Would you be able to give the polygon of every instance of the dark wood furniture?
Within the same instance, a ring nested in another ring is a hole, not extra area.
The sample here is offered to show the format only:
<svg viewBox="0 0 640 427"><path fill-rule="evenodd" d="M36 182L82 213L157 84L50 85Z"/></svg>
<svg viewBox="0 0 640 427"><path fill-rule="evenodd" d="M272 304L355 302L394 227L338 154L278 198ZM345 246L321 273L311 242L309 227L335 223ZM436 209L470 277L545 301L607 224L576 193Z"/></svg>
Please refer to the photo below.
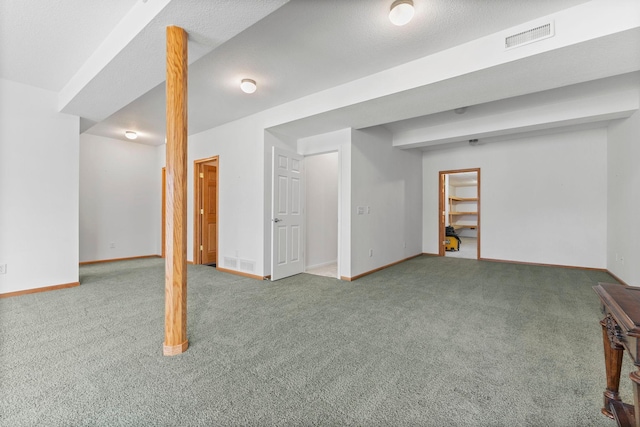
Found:
<svg viewBox="0 0 640 427"><path fill-rule="evenodd" d="M600 323L602 327L607 384L604 394L604 406L601 413L616 420L619 426L640 427L640 292L640 288L616 284L601 283L593 288L600 298L602 305L602 310L605 317ZM624 404L619 397L619 387L623 356L625 349L628 353L638 370L629 374L633 387L634 405Z"/></svg>

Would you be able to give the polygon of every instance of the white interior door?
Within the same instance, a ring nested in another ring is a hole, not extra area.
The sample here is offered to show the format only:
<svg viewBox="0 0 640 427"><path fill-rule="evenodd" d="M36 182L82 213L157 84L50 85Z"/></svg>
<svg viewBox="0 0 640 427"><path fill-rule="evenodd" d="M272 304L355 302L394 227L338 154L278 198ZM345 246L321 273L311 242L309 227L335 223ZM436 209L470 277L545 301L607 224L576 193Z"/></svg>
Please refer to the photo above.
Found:
<svg viewBox="0 0 640 427"><path fill-rule="evenodd" d="M273 146L272 164L272 223L271 281L276 280L304 272L303 213L302 208L304 204L302 161L303 157L294 153Z"/></svg>

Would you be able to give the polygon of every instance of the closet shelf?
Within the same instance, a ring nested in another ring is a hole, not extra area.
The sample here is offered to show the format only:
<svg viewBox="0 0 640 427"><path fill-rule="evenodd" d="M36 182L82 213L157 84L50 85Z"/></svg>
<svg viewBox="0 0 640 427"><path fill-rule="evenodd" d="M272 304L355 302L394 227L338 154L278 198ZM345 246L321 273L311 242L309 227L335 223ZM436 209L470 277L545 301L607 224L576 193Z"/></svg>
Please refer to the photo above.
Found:
<svg viewBox="0 0 640 427"><path fill-rule="evenodd" d="M454 196L449 196L449 199L452 201L463 201L463 202L467 201L471 202L472 201L478 201L478 198L466 198Z"/></svg>
<svg viewBox="0 0 640 427"><path fill-rule="evenodd" d="M473 230L477 228L477 225L472 225L466 224L468 225L462 224L453 224L454 230L466 229L464 228Z"/></svg>
<svg viewBox="0 0 640 427"><path fill-rule="evenodd" d="M477 215L478 217L477 207L478 197L462 197L451 195L448 196L449 202L449 223L456 230L468 229L473 230L477 230ZM454 209L476 209L476 211L458 211ZM467 219L472 216L471 220Z"/></svg>

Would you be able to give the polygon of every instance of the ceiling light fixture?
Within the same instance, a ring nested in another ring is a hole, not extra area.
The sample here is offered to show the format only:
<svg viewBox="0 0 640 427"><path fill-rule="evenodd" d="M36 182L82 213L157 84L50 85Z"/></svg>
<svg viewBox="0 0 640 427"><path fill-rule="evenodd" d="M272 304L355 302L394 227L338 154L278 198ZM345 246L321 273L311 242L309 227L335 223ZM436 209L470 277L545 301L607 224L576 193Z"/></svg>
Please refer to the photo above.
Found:
<svg viewBox="0 0 640 427"><path fill-rule="evenodd" d="M127 139L134 140L137 138L137 133L133 131L125 131L125 136Z"/></svg>
<svg viewBox="0 0 640 427"><path fill-rule="evenodd" d="M468 107L461 107L454 109L454 111L457 114L464 114L466 112L467 108Z"/></svg>
<svg viewBox="0 0 640 427"><path fill-rule="evenodd" d="M479 142L478 139L471 139L470 138L469 143L471 146L475 146L478 145Z"/></svg>
<svg viewBox="0 0 640 427"><path fill-rule="evenodd" d="M390 9L389 16L390 21L395 25L402 26L406 24L413 18L414 14L414 8L412 0L395 0L392 4Z"/></svg>
<svg viewBox="0 0 640 427"><path fill-rule="evenodd" d="M250 94L255 92L257 88L257 85L255 81L251 79L242 79L240 86L241 90L246 93Z"/></svg>

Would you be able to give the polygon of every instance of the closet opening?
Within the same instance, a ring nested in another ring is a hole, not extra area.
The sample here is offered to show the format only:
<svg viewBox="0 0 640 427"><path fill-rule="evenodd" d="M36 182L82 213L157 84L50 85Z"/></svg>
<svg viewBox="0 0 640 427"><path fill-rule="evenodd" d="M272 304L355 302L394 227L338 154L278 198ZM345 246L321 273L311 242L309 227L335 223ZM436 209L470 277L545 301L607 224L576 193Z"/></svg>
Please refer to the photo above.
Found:
<svg viewBox="0 0 640 427"><path fill-rule="evenodd" d="M468 169L445 171L440 171L440 187L439 208L440 212L439 237L440 241L439 250L439 256L475 259L480 259L480 168L475 169Z"/></svg>

